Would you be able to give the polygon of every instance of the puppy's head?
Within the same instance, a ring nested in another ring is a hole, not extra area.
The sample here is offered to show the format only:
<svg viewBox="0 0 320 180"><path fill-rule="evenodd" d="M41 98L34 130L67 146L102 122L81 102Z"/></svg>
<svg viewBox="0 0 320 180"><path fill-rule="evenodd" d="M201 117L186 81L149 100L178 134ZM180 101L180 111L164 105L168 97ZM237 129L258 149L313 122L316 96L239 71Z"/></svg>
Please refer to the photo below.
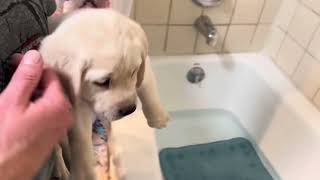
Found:
<svg viewBox="0 0 320 180"><path fill-rule="evenodd" d="M40 50L46 63L57 69L69 96L72 102L75 104L80 101L88 104L101 120L116 120L133 112L136 108L136 89L142 84L144 73L144 62L147 55L147 41L144 33L140 26L128 18L110 10L100 9L87 9L76 13L64 21L51 36L47 37L43 42Z"/></svg>

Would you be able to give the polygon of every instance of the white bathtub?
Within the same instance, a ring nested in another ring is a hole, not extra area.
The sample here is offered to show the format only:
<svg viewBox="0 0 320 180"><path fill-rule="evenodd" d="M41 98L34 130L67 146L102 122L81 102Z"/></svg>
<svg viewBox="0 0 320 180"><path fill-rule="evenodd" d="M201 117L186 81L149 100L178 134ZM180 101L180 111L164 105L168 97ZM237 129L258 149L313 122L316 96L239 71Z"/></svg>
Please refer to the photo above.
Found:
<svg viewBox="0 0 320 180"><path fill-rule="evenodd" d="M320 180L320 114L315 107L308 102L282 74L268 58L257 54L235 54L222 56L212 55L190 56L152 57L153 67L158 80L159 89L164 106L170 111L213 108L229 111L240 121L242 125L249 133L280 178L284 180ZM158 157L158 144L155 131L147 126L140 110L126 120L115 122L113 131L116 144L121 147L120 160L120 165L126 180L162 180ZM200 86L191 84L186 80L186 74L194 63L200 63L205 70L207 76ZM215 127L212 127L212 132L216 131Z"/></svg>

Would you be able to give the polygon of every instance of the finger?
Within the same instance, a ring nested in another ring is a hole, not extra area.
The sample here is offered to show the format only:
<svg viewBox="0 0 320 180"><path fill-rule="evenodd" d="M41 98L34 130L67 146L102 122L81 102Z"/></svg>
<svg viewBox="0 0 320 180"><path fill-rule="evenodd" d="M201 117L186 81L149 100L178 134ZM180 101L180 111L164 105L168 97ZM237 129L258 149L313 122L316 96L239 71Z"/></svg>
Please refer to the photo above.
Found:
<svg viewBox="0 0 320 180"><path fill-rule="evenodd" d="M46 103L50 103L51 106L57 106L64 107L69 109L73 108L72 107L69 101L66 97L63 90L62 86L58 77L54 70L47 68L49 69L44 70L42 79L40 85L42 91L42 95L41 96L37 101L43 102Z"/></svg>
<svg viewBox="0 0 320 180"><path fill-rule="evenodd" d="M40 55L37 51L28 51L22 59L8 86L5 90L5 94L9 94L7 95L10 96L12 102L16 102L15 103L24 105L29 103L31 97L34 90L37 86L40 80L42 74L43 68L43 62Z"/></svg>
<svg viewBox="0 0 320 180"><path fill-rule="evenodd" d="M41 81L40 86L42 90L42 95L35 101L29 107L28 113L33 114L42 114L44 118L41 118L41 123L38 117L38 122L33 122L34 126L42 126L42 128L68 128L72 126L74 119L72 111L72 107L69 101L65 96L60 82L55 72L51 69L45 69L43 73L43 77ZM50 123L46 120L51 120ZM51 118L55 116L58 118Z"/></svg>

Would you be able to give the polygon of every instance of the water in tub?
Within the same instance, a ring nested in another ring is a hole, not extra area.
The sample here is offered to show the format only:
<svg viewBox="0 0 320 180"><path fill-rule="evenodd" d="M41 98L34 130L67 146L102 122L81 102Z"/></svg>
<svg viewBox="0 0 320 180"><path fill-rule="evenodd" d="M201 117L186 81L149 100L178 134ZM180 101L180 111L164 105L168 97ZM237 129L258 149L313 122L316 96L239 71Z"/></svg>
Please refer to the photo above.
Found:
<svg viewBox="0 0 320 180"><path fill-rule="evenodd" d="M231 113L223 110L213 109L206 109L204 110L188 110L172 112L171 117L172 120L167 128L156 132L157 143L160 153L160 160L163 177L166 180L209 180L213 179L222 180L275 180L279 179L274 171L257 147L235 116Z"/></svg>

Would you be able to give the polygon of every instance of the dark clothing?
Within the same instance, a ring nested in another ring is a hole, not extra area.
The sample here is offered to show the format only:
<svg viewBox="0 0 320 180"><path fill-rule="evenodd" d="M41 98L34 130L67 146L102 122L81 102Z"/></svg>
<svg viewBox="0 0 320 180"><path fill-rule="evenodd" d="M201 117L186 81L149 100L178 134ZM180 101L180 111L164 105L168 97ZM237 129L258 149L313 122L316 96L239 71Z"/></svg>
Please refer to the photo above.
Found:
<svg viewBox="0 0 320 180"><path fill-rule="evenodd" d="M39 41L41 37L43 37L48 34L47 17L54 13L56 6L54 0L0 0L0 92L4 89L6 85L9 81L12 75L10 69L9 62L9 58L13 53L26 51L32 48L32 44L35 41Z"/></svg>

